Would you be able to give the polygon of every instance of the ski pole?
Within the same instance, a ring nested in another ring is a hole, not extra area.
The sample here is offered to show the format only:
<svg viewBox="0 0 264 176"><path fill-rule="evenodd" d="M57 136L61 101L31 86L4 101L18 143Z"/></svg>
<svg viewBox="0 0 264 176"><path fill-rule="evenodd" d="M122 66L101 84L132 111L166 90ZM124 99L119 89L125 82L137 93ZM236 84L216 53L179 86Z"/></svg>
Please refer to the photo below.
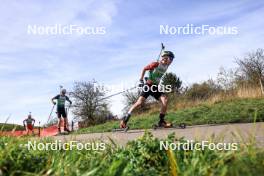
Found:
<svg viewBox="0 0 264 176"><path fill-rule="evenodd" d="M99 101L110 98L111 97L121 94L127 91L132 90L138 87L136 86L131 88L130 88L126 90L122 91L119 92L111 95L103 98L99 100L97 101Z"/></svg>
<svg viewBox="0 0 264 176"><path fill-rule="evenodd" d="M2 132L4 128L11 116L11 115L10 113L6 120L4 124L2 126L0 130Z"/></svg>
<svg viewBox="0 0 264 176"><path fill-rule="evenodd" d="M165 49L165 47L163 43L161 43L161 49L157 59L158 62L159 60L163 50Z"/></svg>
<svg viewBox="0 0 264 176"><path fill-rule="evenodd" d="M50 113L49 116L48 120L46 124L48 124L49 121L53 112L55 105L56 104L54 104Z"/></svg>

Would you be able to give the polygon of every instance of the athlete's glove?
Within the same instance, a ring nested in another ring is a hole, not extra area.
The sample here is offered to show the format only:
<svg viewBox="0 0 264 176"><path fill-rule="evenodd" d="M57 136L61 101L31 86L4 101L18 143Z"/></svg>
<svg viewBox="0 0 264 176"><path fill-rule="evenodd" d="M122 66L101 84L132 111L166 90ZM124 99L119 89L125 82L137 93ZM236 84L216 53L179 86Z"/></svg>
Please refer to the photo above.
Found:
<svg viewBox="0 0 264 176"><path fill-rule="evenodd" d="M53 102L54 105L56 105L56 102Z"/></svg>
<svg viewBox="0 0 264 176"><path fill-rule="evenodd" d="M140 82L138 86L139 87L143 87L144 85L144 81L142 80L140 80Z"/></svg>

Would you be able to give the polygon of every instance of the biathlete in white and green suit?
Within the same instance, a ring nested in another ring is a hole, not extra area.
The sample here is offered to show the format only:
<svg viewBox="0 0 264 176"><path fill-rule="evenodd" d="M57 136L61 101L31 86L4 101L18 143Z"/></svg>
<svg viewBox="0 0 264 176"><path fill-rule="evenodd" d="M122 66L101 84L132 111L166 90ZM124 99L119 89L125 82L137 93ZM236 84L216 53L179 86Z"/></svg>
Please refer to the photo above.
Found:
<svg viewBox="0 0 264 176"><path fill-rule="evenodd" d="M126 128L128 122L134 109L138 107L150 96L154 97L157 100L161 102L161 108L159 117L159 121L158 125L162 127L168 127L172 126L172 124L165 121L165 116L167 109L167 105L168 99L166 95L165 95L163 91L159 90L158 86L160 83L162 77L165 73L172 62L174 58L174 56L173 52L169 51L164 51L162 54L161 60L156 62L153 62L145 67L142 72L140 79L140 86L143 87L141 94L139 98L135 104L131 107L127 113L122 119L120 123L120 128ZM145 86L143 79L146 71L149 71L149 78L148 76Z"/></svg>

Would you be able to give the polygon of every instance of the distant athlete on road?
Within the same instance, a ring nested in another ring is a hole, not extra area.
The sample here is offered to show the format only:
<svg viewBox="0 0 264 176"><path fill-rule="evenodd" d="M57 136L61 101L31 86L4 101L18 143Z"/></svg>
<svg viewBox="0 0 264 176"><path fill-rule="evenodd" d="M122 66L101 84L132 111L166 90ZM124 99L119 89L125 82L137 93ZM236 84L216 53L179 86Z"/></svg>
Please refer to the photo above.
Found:
<svg viewBox="0 0 264 176"><path fill-rule="evenodd" d="M122 119L120 123L120 128L126 128L128 122L134 109L140 106L150 95L156 99L157 100L161 102L161 108L159 117L159 121L158 125L161 127L171 127L172 125L171 123L167 123L165 120L165 116L167 109L167 105L168 99L164 92L158 89L158 86L160 82L162 77L165 73L172 62L174 58L174 56L173 52L169 51L164 51L161 56L162 56L160 61L154 62L145 67L142 72L140 79L140 87L143 87L142 92L139 98L135 104L130 108L128 112ZM146 71L149 71L149 76L147 80L145 85L143 79Z"/></svg>
<svg viewBox="0 0 264 176"><path fill-rule="evenodd" d="M56 105L55 99L56 101L57 99L57 114L59 119L58 126L58 132L61 133L61 129L60 129L62 121L61 117L62 118L64 118L64 131L70 132L68 128L68 122L67 115L65 107L65 102L68 101L71 105L72 103L72 101L68 98L70 97L66 96L66 89L62 89L60 94L52 98L52 100L51 100L54 105Z"/></svg>
<svg viewBox="0 0 264 176"><path fill-rule="evenodd" d="M33 136L34 134L34 127L35 119L33 118L32 117L30 113L27 118L23 121L23 124L26 130L27 134L29 134L29 132L32 132Z"/></svg>

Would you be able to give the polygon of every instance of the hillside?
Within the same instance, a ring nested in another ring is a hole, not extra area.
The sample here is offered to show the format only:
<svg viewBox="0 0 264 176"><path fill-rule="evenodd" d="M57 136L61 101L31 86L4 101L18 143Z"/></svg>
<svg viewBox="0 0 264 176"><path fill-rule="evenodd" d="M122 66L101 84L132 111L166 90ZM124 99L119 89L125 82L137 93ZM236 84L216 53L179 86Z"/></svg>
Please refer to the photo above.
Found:
<svg viewBox="0 0 264 176"><path fill-rule="evenodd" d="M17 130L24 130L24 127L20 125L12 124L10 124L6 123L8 124L0 123L0 131L11 131L15 128Z"/></svg>
<svg viewBox="0 0 264 176"><path fill-rule="evenodd" d="M224 100L213 104L203 103L194 107L177 110L169 111L166 119L171 122L175 124L184 122L188 125L209 124L237 123L242 123L258 121L264 121L264 99L258 98L252 98L242 99L238 98L233 100ZM150 113L142 114L138 116L132 116L132 117L129 123L130 129L145 129L152 128L153 124L157 123L158 119L158 112L152 112ZM104 132L110 131L114 128L118 128L119 124L119 121L111 121L106 123L81 129L76 133Z"/></svg>

